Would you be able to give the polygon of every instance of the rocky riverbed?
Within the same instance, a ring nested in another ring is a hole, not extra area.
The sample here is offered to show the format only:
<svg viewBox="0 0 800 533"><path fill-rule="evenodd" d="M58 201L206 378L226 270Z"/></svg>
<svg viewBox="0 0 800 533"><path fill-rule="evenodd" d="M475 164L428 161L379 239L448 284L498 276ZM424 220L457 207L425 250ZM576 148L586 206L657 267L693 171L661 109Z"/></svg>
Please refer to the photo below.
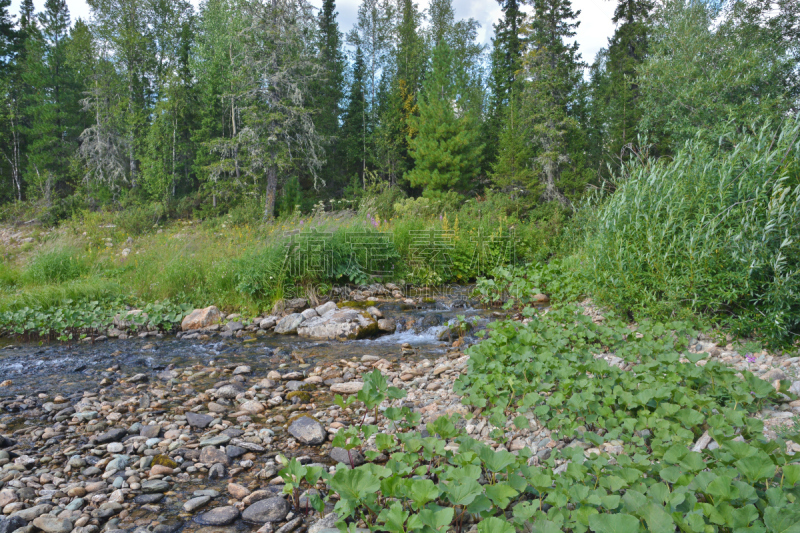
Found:
<svg viewBox="0 0 800 533"><path fill-rule="evenodd" d="M364 374L378 369L390 383L408 392L402 403L422 414L421 427L442 415L470 412L453 390L455 379L467 369L468 357L460 346L435 341L414 345L396 336L394 342L362 341L324 344L303 344L297 337L270 336L248 344L234 338L221 348L215 339L191 341L217 348L200 356L187 350L187 340L156 339L150 347L128 343L128 348L152 352L153 365L114 364L82 371L89 379L67 392L54 385L44 390L29 383L26 391L13 384L0 389L0 532L94 533L114 531L166 533L181 530L208 533L307 531L333 533L332 504L322 516L307 510L303 497L295 508L283 493L277 458L282 455L335 470L340 461L350 461L343 450L331 447L333 436L342 429L362 422L378 424L383 431L392 431L384 417L376 421L357 406L343 409L332 403L333 394L357 394ZM608 441L599 449L581 439L557 440L531 415L528 429L495 428L475 411L469 421L461 421L470 435L513 452L529 447L533 465L564 446L580 446L588 454L622 454L622 442ZM710 358L756 373L769 382L788 378L799 391L798 358L736 353L732 345L720 346L703 337L693 340L689 350L707 352ZM785 402L778 410L761 412L770 437L800 412L800 402ZM189 354L167 358L156 355L160 351L178 350L181 345ZM506 444L501 445L491 439L494 428L503 430ZM612 364L624 364L612 354L598 354ZM695 446L700 449L716 444L701 437ZM279 355L274 355L275 346L255 345L269 341L280 345ZM242 356L245 346L262 357ZM329 350L326 358L313 354ZM598 321L603 317L587 307Z"/></svg>

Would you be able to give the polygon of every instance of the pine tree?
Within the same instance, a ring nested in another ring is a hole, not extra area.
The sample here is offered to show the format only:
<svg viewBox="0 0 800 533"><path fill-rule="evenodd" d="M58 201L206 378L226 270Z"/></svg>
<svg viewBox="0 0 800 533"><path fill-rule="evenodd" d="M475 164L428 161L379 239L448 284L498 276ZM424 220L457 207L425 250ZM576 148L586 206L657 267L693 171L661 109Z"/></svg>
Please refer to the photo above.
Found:
<svg viewBox="0 0 800 533"><path fill-rule="evenodd" d="M528 49L523 59L524 74L528 80L523 99L529 134L532 143L535 168L544 186L543 199L547 201L556 200L565 205L571 203L563 191L568 188L579 188L581 183L571 183L563 179L566 170L570 177L583 176L582 170L568 167L576 163L576 149L574 141L579 125L573 112L579 96L578 90L581 83L583 66L578 51L578 44L565 42L573 37L578 24L576 20L580 12L573 11L570 0L533 0L534 11L527 37ZM535 184L527 184L531 188L535 188Z"/></svg>
<svg viewBox="0 0 800 533"><path fill-rule="evenodd" d="M478 141L480 134L475 116L470 111L465 98L460 95L454 79L453 53L446 39L441 39L434 49L430 76L426 79L419 106L419 117L412 117L412 124L417 133L410 141L411 155L415 162L415 167L405 175L413 187L422 187L424 197L441 198L452 191L465 190L480 170L483 145Z"/></svg>

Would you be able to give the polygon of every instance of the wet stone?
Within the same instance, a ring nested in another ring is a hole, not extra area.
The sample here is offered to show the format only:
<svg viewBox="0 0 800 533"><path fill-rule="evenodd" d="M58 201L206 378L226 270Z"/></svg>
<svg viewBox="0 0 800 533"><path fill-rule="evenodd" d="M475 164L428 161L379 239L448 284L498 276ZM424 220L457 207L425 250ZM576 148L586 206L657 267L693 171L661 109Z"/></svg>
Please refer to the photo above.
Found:
<svg viewBox="0 0 800 533"><path fill-rule="evenodd" d="M183 505L183 510L191 513L210 502L212 498L209 496L201 496L190 499Z"/></svg>
<svg viewBox="0 0 800 533"><path fill-rule="evenodd" d="M240 512L236 507L230 506L216 508L199 515L195 518L195 522L201 525L212 526L223 526L231 524L239 517Z"/></svg>
<svg viewBox="0 0 800 533"><path fill-rule="evenodd" d="M151 494L145 494L139 495L134 498L134 502L139 505L152 504L160 502L164 497L164 493L155 493Z"/></svg>
<svg viewBox="0 0 800 533"><path fill-rule="evenodd" d="M146 494L161 493L168 491L170 489L170 485L168 482L161 480L149 480L142 483L141 491Z"/></svg>
<svg viewBox="0 0 800 533"><path fill-rule="evenodd" d="M244 510L242 517L245 521L253 523L260 524L279 522L285 519L289 511L289 505L283 497L273 497L255 502Z"/></svg>

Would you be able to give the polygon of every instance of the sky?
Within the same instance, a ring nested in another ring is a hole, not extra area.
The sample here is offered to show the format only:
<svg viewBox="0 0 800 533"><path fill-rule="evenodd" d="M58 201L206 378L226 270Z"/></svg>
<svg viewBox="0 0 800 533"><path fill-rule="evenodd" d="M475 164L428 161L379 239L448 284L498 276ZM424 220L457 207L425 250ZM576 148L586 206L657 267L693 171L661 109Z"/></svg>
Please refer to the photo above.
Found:
<svg viewBox="0 0 800 533"><path fill-rule="evenodd" d="M576 36L584 62L591 64L600 48L605 47L614 30L614 25L611 21L616 4L614 0L572 0L574 10L580 10L580 24ZM496 0L453 0L457 18L474 18L482 25L478 38L485 43L489 44L493 33L492 25L502 14ZM361 0L337 0L340 30L345 33L351 29L356 19L357 10ZM85 0L67 0L72 19L81 18L88 19L91 13ZM18 13L20 0L12 0L11 13ZM46 0L34 0L37 10L41 9ZM418 0L421 8L427 8L430 0ZM322 0L309 0L314 6L322 5ZM201 0L191 0L196 7Z"/></svg>

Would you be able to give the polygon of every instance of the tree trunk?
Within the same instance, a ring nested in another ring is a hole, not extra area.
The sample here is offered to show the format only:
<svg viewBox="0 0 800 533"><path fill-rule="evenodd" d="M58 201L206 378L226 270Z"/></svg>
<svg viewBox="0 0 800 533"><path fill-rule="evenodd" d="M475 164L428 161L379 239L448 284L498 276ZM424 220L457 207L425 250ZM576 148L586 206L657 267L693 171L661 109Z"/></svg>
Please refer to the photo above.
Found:
<svg viewBox="0 0 800 533"><path fill-rule="evenodd" d="M267 171L267 182L265 206L264 217L264 221L271 220L274 218L274 212L277 188L277 168L272 164Z"/></svg>

